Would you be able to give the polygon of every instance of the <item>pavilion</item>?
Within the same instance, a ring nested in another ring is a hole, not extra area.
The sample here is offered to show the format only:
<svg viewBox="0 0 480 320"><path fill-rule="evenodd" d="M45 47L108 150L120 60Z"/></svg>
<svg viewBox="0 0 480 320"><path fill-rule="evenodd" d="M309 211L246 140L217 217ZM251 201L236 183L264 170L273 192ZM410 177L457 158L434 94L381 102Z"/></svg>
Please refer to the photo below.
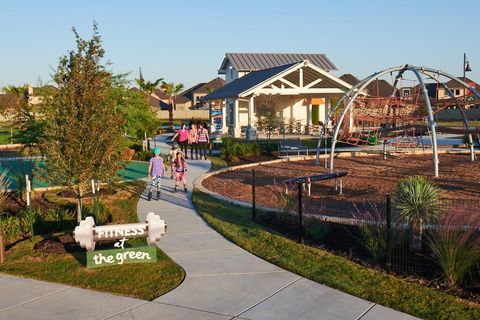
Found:
<svg viewBox="0 0 480 320"><path fill-rule="evenodd" d="M257 121L256 110L258 106L257 100L262 96L268 96L277 106L281 121L288 124L301 124L303 134L309 134L313 124L328 123L328 114L331 108L331 101L341 96L352 87L349 83L338 78L308 60L303 60L250 72L241 77L232 80L203 98L202 101L214 101L223 100L222 133L228 133L234 137L241 137L242 127L246 128L246 139L256 139L256 125Z"/></svg>

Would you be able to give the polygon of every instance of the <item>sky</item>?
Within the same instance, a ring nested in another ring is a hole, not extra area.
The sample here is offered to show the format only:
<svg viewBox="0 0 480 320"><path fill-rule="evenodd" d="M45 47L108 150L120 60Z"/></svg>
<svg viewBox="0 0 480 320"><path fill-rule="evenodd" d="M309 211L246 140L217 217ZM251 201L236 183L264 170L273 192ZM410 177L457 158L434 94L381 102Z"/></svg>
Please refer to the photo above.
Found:
<svg viewBox="0 0 480 320"><path fill-rule="evenodd" d="M169 82L182 83L188 87L200 82L206 82L218 76L217 71L226 52L311 53L325 53L338 68L334 75L349 73L361 78L388 67L410 64L438 68L455 75L462 76L463 54L466 53L472 69L466 76L480 82L480 42L477 38L480 2L475 0L453 1L439 0L405 1L291 0L221 0L139 0L135 1L119 0L39 0L6 1L0 4L0 86L30 84L34 85L51 83L51 75L62 55L75 48L74 36L70 28L75 27L83 38L91 38L93 21L97 21L105 52L105 56L112 64L111 68L114 73L131 72L130 78L138 77L139 66L146 80L164 79Z"/></svg>

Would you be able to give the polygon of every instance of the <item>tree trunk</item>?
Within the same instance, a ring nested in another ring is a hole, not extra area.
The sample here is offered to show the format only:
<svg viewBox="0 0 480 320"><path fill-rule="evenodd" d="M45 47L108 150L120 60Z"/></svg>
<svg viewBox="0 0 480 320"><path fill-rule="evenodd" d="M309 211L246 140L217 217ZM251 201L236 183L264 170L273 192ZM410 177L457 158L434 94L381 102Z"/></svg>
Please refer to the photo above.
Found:
<svg viewBox="0 0 480 320"><path fill-rule="evenodd" d="M77 202L77 222L80 222L82 219L82 203L83 191L81 187L79 185L77 188L78 195Z"/></svg>
<svg viewBox="0 0 480 320"><path fill-rule="evenodd" d="M169 127L172 131L174 127L173 124L173 101L170 101L169 108Z"/></svg>

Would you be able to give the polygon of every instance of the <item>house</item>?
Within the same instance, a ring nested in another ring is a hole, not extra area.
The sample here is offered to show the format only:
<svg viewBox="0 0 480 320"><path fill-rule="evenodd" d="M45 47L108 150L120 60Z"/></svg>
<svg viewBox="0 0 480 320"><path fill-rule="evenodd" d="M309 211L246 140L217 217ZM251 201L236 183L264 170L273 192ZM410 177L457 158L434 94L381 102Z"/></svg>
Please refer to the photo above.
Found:
<svg viewBox="0 0 480 320"><path fill-rule="evenodd" d="M200 83L186 90L179 94L175 100L175 110L183 110L198 109L202 107L201 99L208 94L221 87L226 83L222 78L218 77L206 83Z"/></svg>
<svg viewBox="0 0 480 320"><path fill-rule="evenodd" d="M368 93L370 95L378 97L388 97L392 95L394 87L387 81L383 79L377 79L367 85L366 90ZM341 76L340 75L340 79L348 83L352 86L357 84L361 81L352 74L345 74ZM400 89L400 93L403 97L404 92Z"/></svg>
<svg viewBox="0 0 480 320"><path fill-rule="evenodd" d="M309 133L313 125L326 122L331 106L331 99L341 96L353 86L341 79L334 76L330 72L338 68L323 54L285 54L263 53L226 53L219 69L218 73L225 76L225 85L204 97L203 101L224 100L224 105L222 115L222 132L226 132L235 137L239 137L244 126L247 138L255 140L258 120L256 112L261 106L259 102L265 97L269 97L270 103L277 109L280 118L285 124L295 126L305 133Z"/></svg>

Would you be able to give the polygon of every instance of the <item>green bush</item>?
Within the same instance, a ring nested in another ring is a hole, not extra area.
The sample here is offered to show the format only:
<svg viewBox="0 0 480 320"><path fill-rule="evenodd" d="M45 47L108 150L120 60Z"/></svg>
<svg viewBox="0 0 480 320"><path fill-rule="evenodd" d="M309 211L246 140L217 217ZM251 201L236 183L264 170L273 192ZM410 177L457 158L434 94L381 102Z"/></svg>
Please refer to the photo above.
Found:
<svg viewBox="0 0 480 320"><path fill-rule="evenodd" d="M358 239L363 249L369 253L374 262L379 262L383 260L385 256L386 246L386 232L385 219L382 213L376 205L372 204L362 210L355 206L354 218L360 221L359 230L360 235Z"/></svg>
<svg viewBox="0 0 480 320"><path fill-rule="evenodd" d="M480 235L477 230L480 225L478 218L468 215L463 212L455 212L458 210L452 210L442 216L435 230L429 233L428 238L428 242L433 254L434 260L442 268L443 278L448 286L455 289L460 285L468 271L480 262Z"/></svg>
<svg viewBox="0 0 480 320"><path fill-rule="evenodd" d="M244 157L246 158L258 156L261 154L261 148L259 144L255 142L242 142L236 141L230 137L226 137L222 139L222 144L220 156L223 159L227 161L233 161L238 160L239 157Z"/></svg>
<svg viewBox="0 0 480 320"><path fill-rule="evenodd" d="M84 215L87 216L91 216L95 218L96 224L100 225L109 223L113 220L112 214L107 205L100 200L99 199L97 203L95 203L95 202L91 204L86 206L83 210ZM98 209L95 207L98 206Z"/></svg>
<svg viewBox="0 0 480 320"><path fill-rule="evenodd" d="M412 176L400 180L396 185L394 191L394 211L398 217L409 225L412 231L413 237L412 241L413 249L419 250L421 246L424 227L426 223L434 222L441 213L440 206L440 189L431 180L426 177L420 176Z"/></svg>
<svg viewBox="0 0 480 320"><path fill-rule="evenodd" d="M22 214L24 215L2 215L0 218L0 227L3 231L5 240L8 243L14 242L21 239L26 237L30 232L30 226L29 219L28 215Z"/></svg>
<svg viewBox="0 0 480 320"><path fill-rule="evenodd" d="M152 156L153 158L153 153L150 151L144 151L143 150L135 152L133 159L135 160L142 161L149 161Z"/></svg>

